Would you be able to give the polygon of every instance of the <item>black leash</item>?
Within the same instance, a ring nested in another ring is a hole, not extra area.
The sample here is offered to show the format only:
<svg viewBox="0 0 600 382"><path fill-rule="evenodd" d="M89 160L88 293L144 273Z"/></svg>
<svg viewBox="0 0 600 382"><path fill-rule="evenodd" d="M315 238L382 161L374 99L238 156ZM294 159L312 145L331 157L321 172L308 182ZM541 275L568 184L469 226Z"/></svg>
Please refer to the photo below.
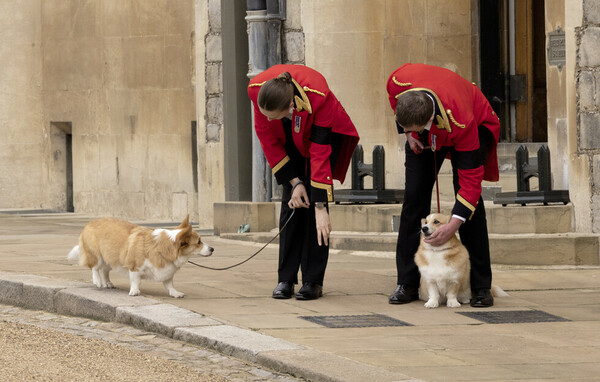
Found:
<svg viewBox="0 0 600 382"><path fill-rule="evenodd" d="M227 267L221 268L215 268L202 265L193 262L188 260L188 262L198 267L205 268L205 269L221 271L222 270L227 270L243 264L250 260L263 250L267 245L271 243L274 239L278 237L288 224L292 218L295 212L293 208L292 213L288 219L283 226L275 236L261 248L256 252L248 258L241 262Z"/></svg>

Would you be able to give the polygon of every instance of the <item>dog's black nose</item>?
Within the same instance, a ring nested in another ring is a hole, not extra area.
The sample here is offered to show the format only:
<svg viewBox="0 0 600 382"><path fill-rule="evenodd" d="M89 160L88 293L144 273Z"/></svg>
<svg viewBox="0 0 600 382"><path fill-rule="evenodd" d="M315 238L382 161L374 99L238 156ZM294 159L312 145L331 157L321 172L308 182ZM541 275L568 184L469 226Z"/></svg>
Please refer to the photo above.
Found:
<svg viewBox="0 0 600 382"><path fill-rule="evenodd" d="M212 247L210 247L208 248L211 253L215 252L214 251L214 248Z"/></svg>
<svg viewBox="0 0 600 382"><path fill-rule="evenodd" d="M429 227L425 226L422 227L422 232L425 233L427 233L429 231Z"/></svg>

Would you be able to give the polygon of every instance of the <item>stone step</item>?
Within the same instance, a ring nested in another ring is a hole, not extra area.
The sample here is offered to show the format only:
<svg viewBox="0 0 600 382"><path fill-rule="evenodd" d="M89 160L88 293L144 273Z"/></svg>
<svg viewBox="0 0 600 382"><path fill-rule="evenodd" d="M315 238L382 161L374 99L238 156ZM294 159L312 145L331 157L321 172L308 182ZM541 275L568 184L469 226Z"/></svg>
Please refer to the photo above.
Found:
<svg viewBox="0 0 600 382"><path fill-rule="evenodd" d="M513 234L507 235L489 234L491 259L492 263L497 264L524 265L599 265L599 254L600 248L598 235L588 234L562 233L564 234ZM339 250L362 251L367 255L377 256L377 254L393 258L396 246L397 237L396 233L381 233L375 232L367 233L334 231L331 235L329 248ZM261 243L265 243L272 239L277 231L272 232L244 233L225 233L220 236L225 239L243 240ZM278 237L272 243L278 243Z"/></svg>
<svg viewBox="0 0 600 382"><path fill-rule="evenodd" d="M506 234L545 233L566 233L572 231L572 206L559 204L544 206L540 205L522 206L507 206L495 205L490 202L485 202L489 233ZM393 232L398 230L401 205L365 205L331 205L330 210L330 216L332 227L337 231L380 232ZM444 203L441 207L441 212L448 215L451 211L452 204ZM435 203L432 203L432 210L436 211Z"/></svg>
<svg viewBox="0 0 600 382"><path fill-rule="evenodd" d="M497 234L539 234L546 233L551 234L572 232L572 205L555 204L546 206L540 205L511 205L504 207L485 201L489 233ZM331 222L334 231L378 232L384 233L397 231L402 204L330 204ZM217 236L223 233L238 232L239 226L247 224L250 232L261 232L270 231L278 227L279 203L226 202L214 204L214 231ZM441 206L442 213L449 214L453 204L448 202L443 202ZM437 209L434 201L432 205L432 212Z"/></svg>

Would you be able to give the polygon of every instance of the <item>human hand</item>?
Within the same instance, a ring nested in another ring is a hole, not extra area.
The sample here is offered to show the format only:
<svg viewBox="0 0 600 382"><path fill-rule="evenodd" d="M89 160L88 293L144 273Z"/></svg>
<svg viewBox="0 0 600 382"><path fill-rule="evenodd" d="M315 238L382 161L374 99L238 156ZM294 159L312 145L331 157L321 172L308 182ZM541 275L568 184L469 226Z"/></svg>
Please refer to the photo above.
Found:
<svg viewBox="0 0 600 382"><path fill-rule="evenodd" d="M310 204L307 192L305 187L303 183L299 183L293 190L290 201L288 202L288 206L293 209L296 208L309 208Z"/></svg>
<svg viewBox="0 0 600 382"><path fill-rule="evenodd" d="M409 133L406 133L407 140L412 151L416 154L420 154L423 152L424 146L422 142L418 139L413 136L411 132L407 132Z"/></svg>
<svg viewBox="0 0 600 382"><path fill-rule="evenodd" d="M320 246L324 244L325 246L329 246L329 238L331 230L330 218L328 213L327 208L315 208L315 214L317 234L318 245Z"/></svg>
<svg viewBox="0 0 600 382"><path fill-rule="evenodd" d="M453 217L448 224L442 225L437 229L429 236L424 238L424 242L434 247L438 247L442 245L448 241L454 235L455 235L459 228L462 223L460 219Z"/></svg>

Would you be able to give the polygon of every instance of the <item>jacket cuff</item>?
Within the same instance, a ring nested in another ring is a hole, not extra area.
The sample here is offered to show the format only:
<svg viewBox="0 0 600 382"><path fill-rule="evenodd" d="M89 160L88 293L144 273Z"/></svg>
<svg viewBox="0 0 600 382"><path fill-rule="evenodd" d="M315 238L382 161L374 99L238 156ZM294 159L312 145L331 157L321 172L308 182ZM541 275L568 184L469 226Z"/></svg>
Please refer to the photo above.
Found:
<svg viewBox="0 0 600 382"><path fill-rule="evenodd" d="M311 193L310 198L311 202L334 202L333 195L333 185L326 184L317 182L311 180L311 187L310 191Z"/></svg>
<svg viewBox="0 0 600 382"><path fill-rule="evenodd" d="M455 203L452 211L452 215L457 215L467 220L471 219L475 211L476 206L474 206L467 201L459 194L457 194Z"/></svg>
<svg viewBox="0 0 600 382"><path fill-rule="evenodd" d="M297 177L296 173L288 156L286 156L275 166L272 169L273 173L278 184L280 185L285 183L296 177Z"/></svg>

